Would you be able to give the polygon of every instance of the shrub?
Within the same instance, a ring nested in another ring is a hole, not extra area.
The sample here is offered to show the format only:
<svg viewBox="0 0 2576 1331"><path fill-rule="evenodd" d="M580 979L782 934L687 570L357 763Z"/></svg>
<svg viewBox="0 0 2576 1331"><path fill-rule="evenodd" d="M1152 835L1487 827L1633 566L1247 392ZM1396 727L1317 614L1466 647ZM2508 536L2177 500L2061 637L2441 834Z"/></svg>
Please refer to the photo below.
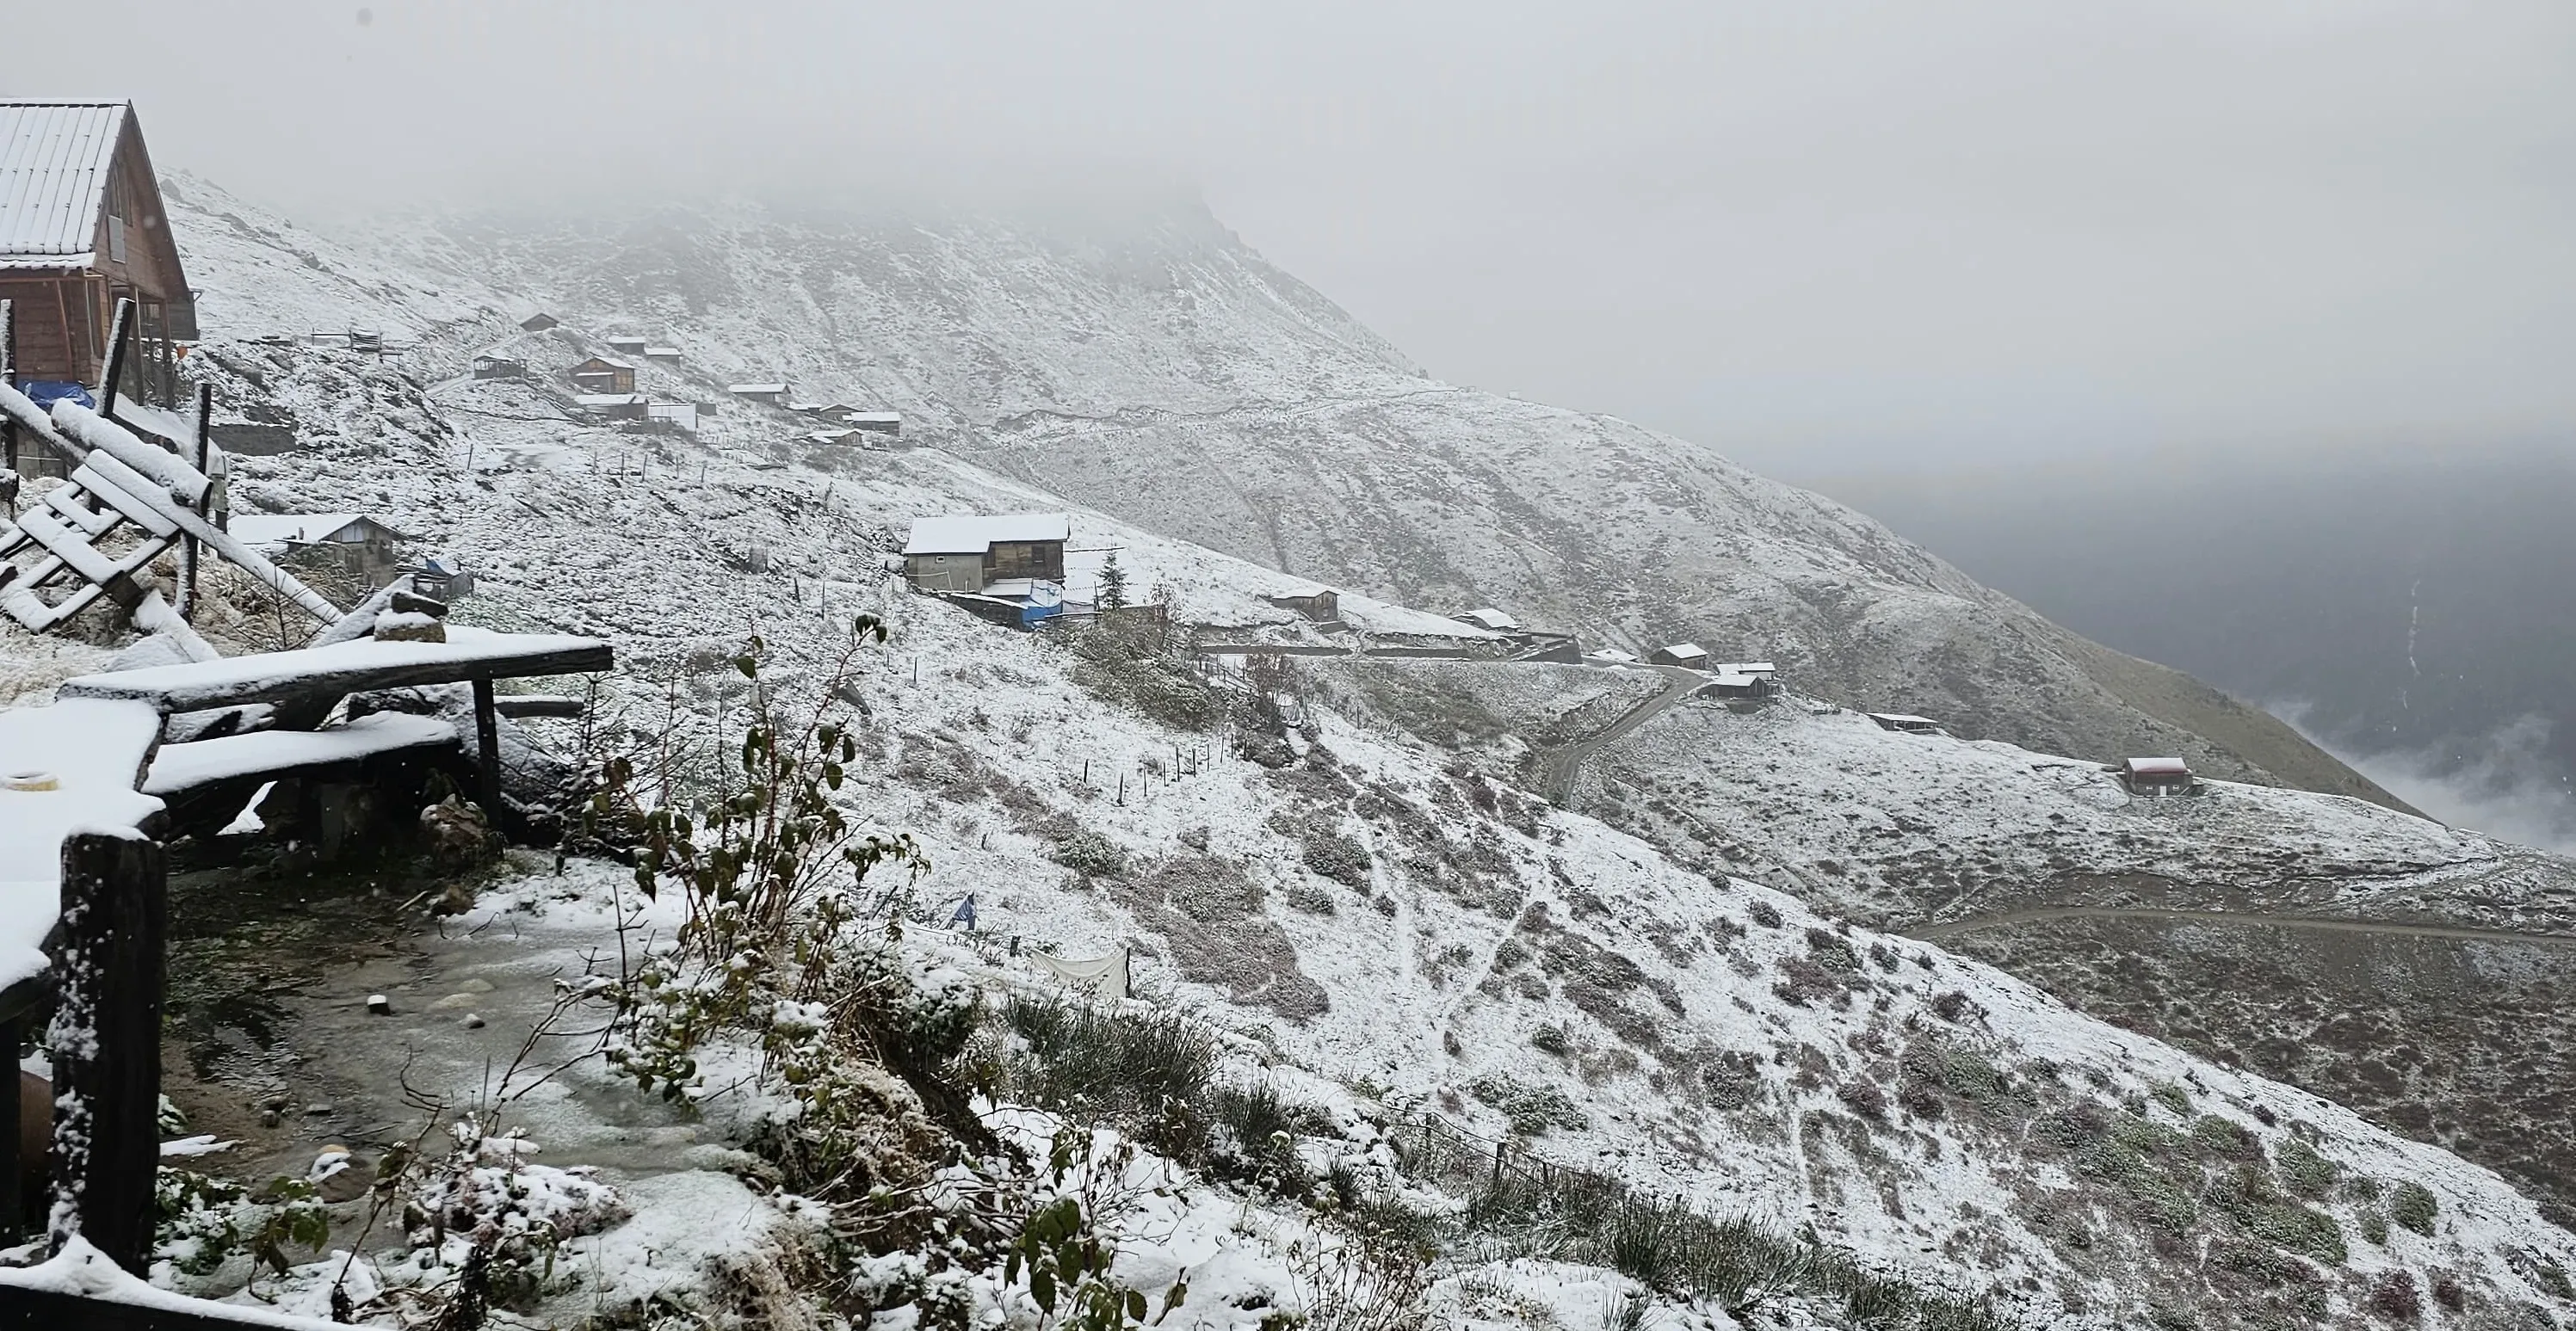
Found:
<svg viewBox="0 0 2576 1331"><path fill-rule="evenodd" d="M1371 859L1366 849L1355 839L1329 829L1318 829L1307 834L1304 839L1302 858L1307 868L1319 875L1355 887L1365 887L1368 881Z"/></svg>
<svg viewBox="0 0 2576 1331"><path fill-rule="evenodd" d="M1006 1062L1008 1089L1042 1106L1081 1109L1143 1130L1158 1148L1195 1154L1201 1143L1206 1101L1220 1057L1215 1034L1186 1016L1164 1012L1128 1012L1015 995L1001 1008L1003 1025L1025 1048Z"/></svg>
<svg viewBox="0 0 2576 1331"><path fill-rule="evenodd" d="M1127 872L1128 862L1123 848L1094 830L1079 827L1057 843L1050 853L1056 862L1086 876L1111 878L1123 876Z"/></svg>
<svg viewBox="0 0 2576 1331"><path fill-rule="evenodd" d="M1287 904L1294 909L1314 914L1333 915L1338 910L1330 892L1303 881L1290 884L1284 895Z"/></svg>
<svg viewBox="0 0 2576 1331"><path fill-rule="evenodd" d="M2189 1095L2182 1086L2169 1082L2154 1084L2149 1090L2150 1097L2179 1116L2189 1116L2193 1110Z"/></svg>
<svg viewBox="0 0 2576 1331"><path fill-rule="evenodd" d="M2310 1199L2322 1198L2330 1191L2340 1170L2339 1165L2316 1152L2304 1139L2293 1136L2282 1141L2275 1152L2275 1167L2285 1185L2293 1194Z"/></svg>
<svg viewBox="0 0 2576 1331"><path fill-rule="evenodd" d="M1768 901L1756 898L1751 904L1748 910L1748 915L1756 924L1766 928L1779 928L1784 921L1778 909Z"/></svg>
<svg viewBox="0 0 2576 1331"><path fill-rule="evenodd" d="M1854 1080L1843 1083L1837 1090L1837 1098L1862 1119L1872 1122L1884 1122L1887 1116L1887 1097L1876 1083L1866 1080Z"/></svg>
<svg viewBox="0 0 2576 1331"><path fill-rule="evenodd" d="M1530 1085L1505 1076L1491 1075L1474 1081L1468 1089L1480 1100L1500 1111L1513 1131L1526 1136L1540 1135L1557 1128L1576 1130L1588 1126L1588 1119L1563 1090L1551 1085Z"/></svg>
<svg viewBox="0 0 2576 1331"><path fill-rule="evenodd" d="M2421 1184L2407 1179L2397 1184L2391 1194L2388 1209L2389 1218L2396 1224L2427 1237L2434 1233L2438 1206L2437 1197Z"/></svg>
<svg viewBox="0 0 2576 1331"><path fill-rule="evenodd" d="M2368 1299L2368 1305L2373 1314L2385 1319L2411 1325L2421 1319L2422 1308L2415 1283L2409 1272L2397 1271L2382 1275L2374 1284Z"/></svg>

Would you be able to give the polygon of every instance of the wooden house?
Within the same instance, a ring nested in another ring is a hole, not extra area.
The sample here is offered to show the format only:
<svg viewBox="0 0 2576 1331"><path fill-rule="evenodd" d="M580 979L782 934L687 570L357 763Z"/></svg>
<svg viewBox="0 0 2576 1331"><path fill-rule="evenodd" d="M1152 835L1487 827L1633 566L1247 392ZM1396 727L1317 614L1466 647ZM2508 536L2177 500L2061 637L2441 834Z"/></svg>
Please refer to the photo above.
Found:
<svg viewBox="0 0 2576 1331"><path fill-rule="evenodd" d="M567 373L572 383L586 393L599 394L630 394L635 392L635 368L629 363L598 357L592 357L572 367Z"/></svg>
<svg viewBox="0 0 2576 1331"><path fill-rule="evenodd" d="M526 369L525 363L519 359L490 352L477 354L472 360L472 378L479 380L508 379L524 378Z"/></svg>
<svg viewBox="0 0 2576 1331"><path fill-rule="evenodd" d="M1885 730L1902 733L1938 735L1946 733L1939 721L1917 715L1904 714L1869 713L1868 718Z"/></svg>
<svg viewBox="0 0 2576 1331"><path fill-rule="evenodd" d="M1512 616L1496 608L1484 607L1457 614L1454 619L1497 633L1519 633L1523 626Z"/></svg>
<svg viewBox="0 0 2576 1331"><path fill-rule="evenodd" d="M2133 794L2147 796L2187 793L2195 787L2196 780L2184 759L2169 757L2134 757L2126 760L2121 770L2122 779Z"/></svg>
<svg viewBox="0 0 2576 1331"><path fill-rule="evenodd" d="M311 515L235 514L229 521L229 534L273 558L315 566L335 566L354 576L370 589L389 584L405 571L398 547L410 538L366 514L347 512Z"/></svg>
<svg viewBox="0 0 2576 1331"><path fill-rule="evenodd" d="M1271 605L1294 612L1306 619L1319 623L1338 622L1338 595L1333 589L1319 587L1295 593L1269 595L1264 598Z"/></svg>
<svg viewBox="0 0 2576 1331"><path fill-rule="evenodd" d="M787 390L785 383L746 383L729 385L728 390L731 395L740 399L772 405L779 405L784 401Z"/></svg>
<svg viewBox="0 0 2576 1331"><path fill-rule="evenodd" d="M692 402L654 402L646 404L645 415L646 420L666 423L672 428L685 432L694 433L698 427L699 404Z"/></svg>
<svg viewBox="0 0 2576 1331"><path fill-rule="evenodd" d="M72 386L93 394L102 389L113 312L119 298L136 301L135 339L123 367L120 395L169 405L178 396L177 344L198 338L195 307L135 112L127 103L0 101L0 299L11 303L14 347L13 377L43 401Z"/></svg>
<svg viewBox="0 0 2576 1331"><path fill-rule="evenodd" d="M1681 666L1696 669L1705 667L1708 662L1708 652L1702 647L1693 643L1678 643L1655 649L1647 658L1652 664Z"/></svg>
<svg viewBox="0 0 2576 1331"><path fill-rule="evenodd" d="M1039 580L1061 586L1064 580L1064 549L1070 537L1070 517L1063 514L953 515L915 519L904 552L906 578L919 591L982 595L990 585L1021 579Z"/></svg>
<svg viewBox="0 0 2576 1331"><path fill-rule="evenodd" d="M648 361L666 364L677 364L683 360L683 353L677 347L663 346L645 346L642 353Z"/></svg>
<svg viewBox="0 0 2576 1331"><path fill-rule="evenodd" d="M611 349L626 355L642 355L648 346L648 339L638 336L617 335L603 339Z"/></svg>
<svg viewBox="0 0 2576 1331"><path fill-rule="evenodd" d="M841 418L846 425L863 433L891 436L899 436L901 432L901 415L894 412L876 412L852 411L844 414Z"/></svg>
<svg viewBox="0 0 2576 1331"><path fill-rule="evenodd" d="M559 327L560 321L548 314L539 312L522 321L519 326L525 331L539 332Z"/></svg>

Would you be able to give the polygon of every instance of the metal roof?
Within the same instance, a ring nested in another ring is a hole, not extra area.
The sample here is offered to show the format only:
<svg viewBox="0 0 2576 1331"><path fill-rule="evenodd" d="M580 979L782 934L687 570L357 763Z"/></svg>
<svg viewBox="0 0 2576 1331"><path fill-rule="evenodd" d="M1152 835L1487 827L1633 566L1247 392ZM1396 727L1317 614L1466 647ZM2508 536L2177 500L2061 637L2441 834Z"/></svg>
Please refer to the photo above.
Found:
<svg viewBox="0 0 2576 1331"><path fill-rule="evenodd" d="M124 103L0 102L0 267L76 267L90 264L116 149L131 109Z"/></svg>
<svg viewBox="0 0 2576 1331"><path fill-rule="evenodd" d="M995 542L1060 542L1070 540L1070 516L1062 514L1021 514L993 516L961 515L915 518L904 554L984 553Z"/></svg>

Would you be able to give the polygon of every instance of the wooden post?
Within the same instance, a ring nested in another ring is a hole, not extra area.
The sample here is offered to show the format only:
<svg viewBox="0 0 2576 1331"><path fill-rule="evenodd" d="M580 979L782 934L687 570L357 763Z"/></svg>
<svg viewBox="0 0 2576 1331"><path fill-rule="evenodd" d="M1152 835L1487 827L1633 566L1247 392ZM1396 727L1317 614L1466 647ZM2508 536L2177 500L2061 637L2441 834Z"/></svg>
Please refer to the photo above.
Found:
<svg viewBox="0 0 2576 1331"><path fill-rule="evenodd" d="M24 1016L14 1015L0 1021L0 1051L7 1053L8 1065L0 1071L6 1074L5 1085L0 1085L0 1241L18 1242L23 1232L22 1197L26 1161L21 1158L21 1078L17 1065L24 1041Z"/></svg>
<svg viewBox="0 0 2576 1331"><path fill-rule="evenodd" d="M52 1140L53 1203L48 1222L49 1249L57 1253L75 1232L129 1272L143 1276L151 1247L159 1137L158 1110L166 923L166 858L162 845L138 834L74 833L62 845L60 938L51 950L51 968L61 987L48 1037L58 1100Z"/></svg>
<svg viewBox="0 0 2576 1331"><path fill-rule="evenodd" d="M193 535L183 536L181 552L181 583L178 609L183 620L193 621L196 608L199 576L199 543ZM211 384L200 383L197 388L197 416L192 463L200 474L208 473L210 456L210 426L212 391ZM212 488L194 507L201 517L210 515L212 496Z"/></svg>
<svg viewBox="0 0 2576 1331"><path fill-rule="evenodd" d="M473 697L481 772L482 800L487 817L498 820L501 810L500 761L497 737L497 722L493 682L487 678L478 678L472 682Z"/></svg>
<svg viewBox="0 0 2576 1331"><path fill-rule="evenodd" d="M0 298L0 383L15 389L17 382L14 313L14 302ZM18 460L17 443L17 429L13 419L0 413L0 470L14 469ZM8 516L14 521L16 507L12 501Z"/></svg>
<svg viewBox="0 0 2576 1331"><path fill-rule="evenodd" d="M124 361L134 302L128 298L119 298L114 310L100 396L99 415L113 418Z"/></svg>

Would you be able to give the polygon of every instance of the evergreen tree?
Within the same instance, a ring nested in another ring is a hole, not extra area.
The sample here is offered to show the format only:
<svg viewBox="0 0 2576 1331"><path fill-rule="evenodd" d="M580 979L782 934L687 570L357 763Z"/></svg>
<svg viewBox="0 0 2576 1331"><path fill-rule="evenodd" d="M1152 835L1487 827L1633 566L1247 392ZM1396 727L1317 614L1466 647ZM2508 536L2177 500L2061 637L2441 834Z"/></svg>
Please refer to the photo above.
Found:
<svg viewBox="0 0 2576 1331"><path fill-rule="evenodd" d="M1096 598L1097 608L1104 610L1118 610L1127 607L1127 575L1119 563L1117 553L1113 550L1107 555L1099 572Z"/></svg>

